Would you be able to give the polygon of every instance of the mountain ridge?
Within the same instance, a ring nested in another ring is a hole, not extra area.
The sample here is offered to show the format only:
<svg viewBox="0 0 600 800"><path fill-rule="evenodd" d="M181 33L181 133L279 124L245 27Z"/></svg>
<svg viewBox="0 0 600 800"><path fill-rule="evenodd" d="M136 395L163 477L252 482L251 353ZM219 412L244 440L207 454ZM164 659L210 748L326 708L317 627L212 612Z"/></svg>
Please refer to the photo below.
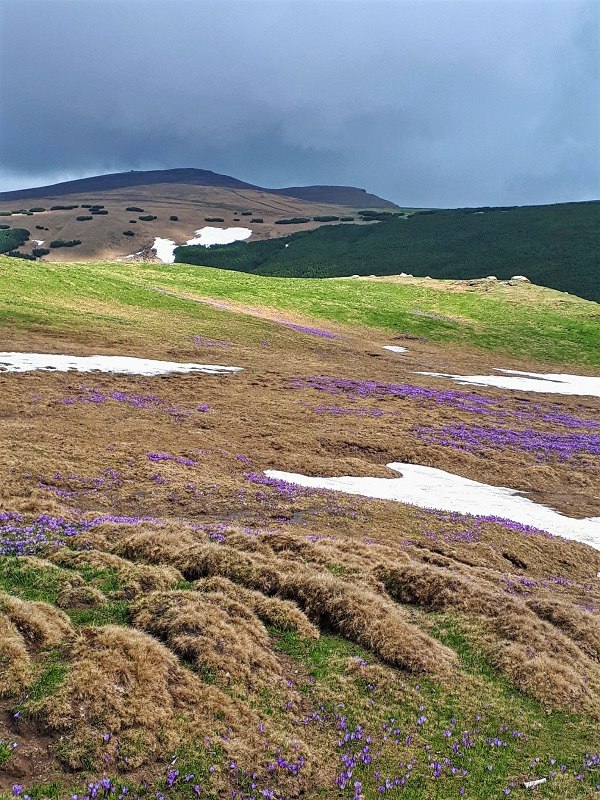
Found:
<svg viewBox="0 0 600 800"><path fill-rule="evenodd" d="M56 197L87 192L91 194L118 189L164 184L179 184L251 190L315 202L329 203L354 207L363 206L375 208L396 208L396 204L368 192L364 189L351 186L322 185L297 186L278 188L267 188L245 182L233 177L208 170L193 168L177 168L162 170L148 170L111 173L42 186L4 192L0 192L0 201L36 198L41 196Z"/></svg>

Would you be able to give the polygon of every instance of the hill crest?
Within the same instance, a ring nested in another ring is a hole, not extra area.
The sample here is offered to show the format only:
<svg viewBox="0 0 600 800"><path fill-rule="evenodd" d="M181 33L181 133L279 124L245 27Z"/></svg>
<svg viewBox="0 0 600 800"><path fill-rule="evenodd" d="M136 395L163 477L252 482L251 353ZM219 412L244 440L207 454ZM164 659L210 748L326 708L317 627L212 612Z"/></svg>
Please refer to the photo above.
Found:
<svg viewBox="0 0 600 800"><path fill-rule="evenodd" d="M180 184L260 191L264 193L321 203L329 203L354 207L388 208L397 207L392 202L369 193L365 189L348 186L315 185L275 189L262 187L245 182L231 176L219 174L209 170L193 168L178 168L174 169L119 172L62 182L44 186L6 192L0 192L0 200L17 200L41 197L59 197L79 193L94 195L100 192L161 184Z"/></svg>

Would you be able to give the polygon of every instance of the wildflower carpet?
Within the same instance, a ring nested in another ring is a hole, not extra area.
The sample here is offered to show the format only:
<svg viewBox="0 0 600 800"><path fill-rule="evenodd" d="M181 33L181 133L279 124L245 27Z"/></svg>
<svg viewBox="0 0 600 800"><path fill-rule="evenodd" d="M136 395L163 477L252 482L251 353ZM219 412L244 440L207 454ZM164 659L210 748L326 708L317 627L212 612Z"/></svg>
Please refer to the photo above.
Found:
<svg viewBox="0 0 600 800"><path fill-rule="evenodd" d="M0 262L0 350L9 353L115 356L241 368L238 372L149 375L48 370L0 372L0 797L47 798L348 798L573 798L592 798L600 785L600 550L489 513L474 517L296 485L267 475L267 469L318 476L398 478L385 464L402 461L517 490L571 518L600 517L600 398L469 386L419 372L488 376L497 369L598 376L598 305L537 287L424 281L286 281L179 265L109 264L38 264L2 258Z"/></svg>

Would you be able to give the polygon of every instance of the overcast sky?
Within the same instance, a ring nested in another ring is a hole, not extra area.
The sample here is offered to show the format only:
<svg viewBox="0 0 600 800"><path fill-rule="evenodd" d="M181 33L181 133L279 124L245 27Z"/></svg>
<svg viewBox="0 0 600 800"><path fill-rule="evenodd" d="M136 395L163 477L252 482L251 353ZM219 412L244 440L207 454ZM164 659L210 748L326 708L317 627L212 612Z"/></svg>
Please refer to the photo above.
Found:
<svg viewBox="0 0 600 800"><path fill-rule="evenodd" d="M315 183L357 185L410 207L540 203L600 198L599 107L600 65L600 1L398 0L163 0L0 0L0 191L113 171L190 166L209 169L269 187Z"/></svg>

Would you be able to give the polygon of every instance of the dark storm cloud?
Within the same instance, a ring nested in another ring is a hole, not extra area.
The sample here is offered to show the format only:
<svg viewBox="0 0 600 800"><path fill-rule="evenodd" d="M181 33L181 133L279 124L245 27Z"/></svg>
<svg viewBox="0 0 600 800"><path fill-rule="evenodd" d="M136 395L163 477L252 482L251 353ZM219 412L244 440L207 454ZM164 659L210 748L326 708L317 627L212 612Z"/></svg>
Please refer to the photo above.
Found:
<svg viewBox="0 0 600 800"><path fill-rule="evenodd" d="M203 1L156 0L2 0L0 7L0 182L5 190L105 171L186 166L214 169L259 184L277 186L307 183L345 183L363 186L405 205L443 205L525 203L596 198L600 194L598 109L600 5L596 2L536 2L392 0Z"/></svg>

